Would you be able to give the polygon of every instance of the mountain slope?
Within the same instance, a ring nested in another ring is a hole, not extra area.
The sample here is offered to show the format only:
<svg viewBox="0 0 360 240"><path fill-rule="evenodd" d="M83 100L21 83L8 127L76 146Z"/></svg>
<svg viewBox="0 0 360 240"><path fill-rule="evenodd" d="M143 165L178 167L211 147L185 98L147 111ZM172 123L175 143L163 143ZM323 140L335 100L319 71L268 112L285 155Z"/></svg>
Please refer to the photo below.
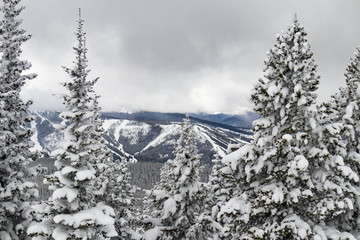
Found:
<svg viewBox="0 0 360 240"><path fill-rule="evenodd" d="M108 132L104 137L108 143L108 145L116 158L123 157L140 161L163 162L172 157L172 150L179 136L181 123L185 115L177 113L164 113L144 112L132 113L110 112L106 112L101 114L104 120L103 128ZM249 120L245 120L241 119L230 125L219 122L212 122L202 114L202 118L198 117L190 117L197 135L197 142L199 151L202 155L202 162L209 163L213 157L215 150L223 157L229 144L243 144L251 140L251 130L247 128L242 128L238 126L240 121L245 121L244 125L249 126ZM32 126L36 129L33 140L36 144L35 148L43 151L48 155L59 147L64 136L57 128L62 121L58 112L50 111L34 111L32 113L36 119ZM224 120L232 116L225 116Z"/></svg>

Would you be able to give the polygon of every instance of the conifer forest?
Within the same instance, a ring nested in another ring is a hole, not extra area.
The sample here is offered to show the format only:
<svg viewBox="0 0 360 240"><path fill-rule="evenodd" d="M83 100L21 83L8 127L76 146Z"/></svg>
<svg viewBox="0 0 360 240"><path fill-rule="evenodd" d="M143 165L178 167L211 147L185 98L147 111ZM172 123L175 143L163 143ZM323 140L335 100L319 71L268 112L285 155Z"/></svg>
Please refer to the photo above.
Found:
<svg viewBox="0 0 360 240"><path fill-rule="evenodd" d="M89 73L87 41L81 9L74 27L73 66L63 67L69 79L61 86L68 92L61 98L65 109L59 116L64 120L59 128L65 134L60 148L52 153L55 170L50 174L44 165L33 165L34 161L42 157L41 152L31 150L34 145L31 138L35 130L29 127L34 120L29 109L33 101L25 101L19 96L26 81L36 81L37 73L31 73L31 60L22 60L22 44L31 40L31 36L23 29L21 0L2 0L1 4L0 39L0 240L98 240L102 239L167 240L175 239L198 240L276 239L319 240L331 239L344 240L360 239L360 91L358 87L360 80L360 48L354 47L355 54L344 71L346 86L334 93L329 101L318 104L316 100L320 77L305 29L296 14L285 30L276 36L273 47L265 54L263 76L257 80L251 93L254 112L261 117L253 122L252 137L250 142L230 151L224 157L214 153L210 174L206 182L200 180L200 175L203 170L191 120L187 115L183 120L180 135L173 150L174 158L168 159L161 169L160 178L151 189L142 189L132 183L129 168L132 163L125 159L114 159L103 137L105 133L100 112L99 96L93 88L101 78L89 79ZM35 178L40 178L49 193L46 198L41 196Z"/></svg>

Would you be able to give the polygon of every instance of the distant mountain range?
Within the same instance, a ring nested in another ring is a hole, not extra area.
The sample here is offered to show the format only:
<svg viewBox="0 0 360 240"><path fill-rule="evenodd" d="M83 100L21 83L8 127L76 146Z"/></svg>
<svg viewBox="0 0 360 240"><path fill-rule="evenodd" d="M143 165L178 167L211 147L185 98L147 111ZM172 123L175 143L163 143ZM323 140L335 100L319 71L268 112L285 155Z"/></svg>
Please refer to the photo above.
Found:
<svg viewBox="0 0 360 240"><path fill-rule="evenodd" d="M124 157L128 159L134 159L141 161L163 162L173 157L172 152L176 142L179 137L181 124L186 114L176 113L138 112L133 113L117 112L103 112L102 117L104 121L104 127L107 133L104 137L115 158ZM197 143L199 151L202 155L202 162L209 163L213 157L213 153L217 152L223 157L229 144L243 144L249 142L252 137L251 132L251 125L253 120L257 118L257 115L253 113L248 113L243 115L211 114L188 114L194 127L197 137ZM46 156L50 156L51 152L59 148L63 138L63 134L58 129L59 124L63 121L59 116L59 112L53 111L33 111L32 114L36 119L31 125L36 131L32 139L36 143L34 148L44 152Z"/></svg>

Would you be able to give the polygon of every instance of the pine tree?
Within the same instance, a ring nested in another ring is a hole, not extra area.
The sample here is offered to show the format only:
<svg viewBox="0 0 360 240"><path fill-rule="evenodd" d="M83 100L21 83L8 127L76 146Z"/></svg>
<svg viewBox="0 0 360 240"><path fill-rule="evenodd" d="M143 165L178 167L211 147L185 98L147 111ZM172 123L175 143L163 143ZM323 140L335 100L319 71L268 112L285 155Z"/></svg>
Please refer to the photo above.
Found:
<svg viewBox="0 0 360 240"><path fill-rule="evenodd" d="M201 223L198 222L197 217L201 211L202 207L202 202L205 196L205 189L199 181L200 160L200 156L197 151L195 135L187 115L181 130L181 134L174 152L175 158L167 161L164 165L161 171L160 181L151 191L148 197L148 210L153 218L152 222L153 228L145 232L143 238L147 240L149 236L157 235L157 238L151 239L207 239L202 235L201 228Z"/></svg>
<svg viewBox="0 0 360 240"><path fill-rule="evenodd" d="M27 233L35 239L108 239L117 235L114 226L114 209L97 200L101 194L102 181L107 181L103 173L107 168L109 161L109 153L102 138L104 132L99 114L98 98L93 89L97 79L91 81L87 80L88 73L87 64L85 41L85 34L83 30L83 22L79 11L78 30L76 34L78 46L74 47L75 55L74 68L64 68L72 80L63 84L71 93L63 97L65 105L68 111L61 113L61 117L69 123L64 126L64 142L62 148L54 153L56 157L55 165L57 169L55 173L46 177L45 181L50 185L49 189L53 191L52 195L47 203L50 209L48 218L43 219L42 224L34 224Z"/></svg>
<svg viewBox="0 0 360 240"><path fill-rule="evenodd" d="M338 170L332 177L340 188L342 193L343 191L351 203L351 209L329 219L329 224L336 225L340 230L353 232L359 236L360 230L357 223L360 219L359 217L360 195L360 188L358 187L360 174L360 126L358 122L360 115L359 107L360 101L360 96L358 90L358 86L360 79L360 49L356 48L355 56L350 62L345 73L346 79L346 87L340 89L338 93L332 97L331 101L321 105L319 113L319 118L328 119L322 122L323 128L323 134L322 141L332 156L333 160L332 166L336 166Z"/></svg>
<svg viewBox="0 0 360 240"><path fill-rule="evenodd" d="M201 230L205 233L208 232L208 239L222 239L222 226L217 217L223 204L229 200L229 189L225 187L224 180L221 173L221 169L223 166L221 162L220 155L216 152L215 157L212 161L213 164L211 174L210 174L208 183L206 185L207 192L204 201L204 209L199 217L199 221L202 225L203 229Z"/></svg>
<svg viewBox="0 0 360 240"><path fill-rule="evenodd" d="M104 182L106 186L105 190L103 197L105 202L115 210L115 226L118 233L118 239L138 239L141 237L139 233L136 232L136 229L139 224L138 221L139 216L136 207L138 200L136 195L139 189L134 186L130 184L131 178L128 166L129 163L125 158L120 161L111 162L106 170L104 175L108 177L108 182Z"/></svg>
<svg viewBox="0 0 360 240"><path fill-rule="evenodd" d="M321 227L325 220L347 210L351 207L343 192L339 192L339 196L334 196L334 192L339 186L330 180L338 166L330 166L329 153L318 141L319 127L311 107L315 103L316 97L315 91L318 87L319 77L316 72L317 67L306 38L306 33L295 17L292 25L287 30L277 37L275 46L268 52L265 62L264 79L260 79L252 94L252 100L255 105L254 110L263 118L256 121L254 125L254 138L251 144L243 147L226 157L223 161L226 166L222 170L229 182L236 186L233 197L221 210L220 215L226 224L225 233L234 238L257 239L305 239L320 238L331 231L339 233L336 229Z"/></svg>
<svg viewBox="0 0 360 240"><path fill-rule="evenodd" d="M360 228L358 223L360 222L360 188L358 187L360 174L360 125L359 121L360 115L360 94L359 90L360 74L360 47L356 48L354 59L353 57L349 63L345 73L346 79L346 85L347 95L346 101L347 105L345 109L345 114L341 115L345 129L343 134L341 136L342 141L346 144L346 153L345 160L356 174L357 181L351 185L348 195L352 200L354 207L353 211L346 215L345 219L340 219L342 225L342 229L349 230L357 235L358 239L360 236ZM356 189L353 189L355 185Z"/></svg>
<svg viewBox="0 0 360 240"><path fill-rule="evenodd" d="M320 124L324 125L329 123L342 122L343 118L346 114L346 109L349 105L348 111L350 111L354 104L358 101L359 97L358 89L359 79L359 72L360 52L360 48L357 48L355 52L355 56L350 62L347 67L345 75L346 79L346 88L341 87L337 93L332 96L330 101L322 103L318 108L318 117Z"/></svg>
<svg viewBox="0 0 360 240"><path fill-rule="evenodd" d="M342 118L345 114L345 109L347 105L346 99L345 96L347 95L346 88L340 88L338 92L332 95L330 100L326 102L321 103L317 108L317 119L318 123L322 126L324 126L330 123L341 122Z"/></svg>
<svg viewBox="0 0 360 240"><path fill-rule="evenodd" d="M32 37L20 28L22 20L17 18L25 7L19 6L20 0L4 0L0 9L2 18L0 24L0 50L1 54L0 65L0 171L0 239L24 239L25 230L31 218L30 213L30 203L37 194L35 183L28 182L24 179L35 173L29 169L29 163L37 157L37 154L30 152L33 143L30 139L34 131L26 127L32 119L29 114L29 108L31 101L24 102L20 97L21 88L27 80L31 80L35 78L37 74L23 74L23 71L30 69L31 63L25 60L20 60L21 49L21 45Z"/></svg>

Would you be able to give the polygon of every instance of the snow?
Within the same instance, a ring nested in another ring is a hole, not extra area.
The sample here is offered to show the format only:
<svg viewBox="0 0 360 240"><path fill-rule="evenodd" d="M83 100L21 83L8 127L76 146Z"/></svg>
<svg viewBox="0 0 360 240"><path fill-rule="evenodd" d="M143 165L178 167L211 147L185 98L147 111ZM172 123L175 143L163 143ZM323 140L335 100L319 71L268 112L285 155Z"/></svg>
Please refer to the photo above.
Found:
<svg viewBox="0 0 360 240"><path fill-rule="evenodd" d="M251 150L252 146L250 145L245 145L238 149L238 150L231 153L225 156L222 160L222 162L224 165L231 166L232 169L235 170L238 164L238 160L247 154Z"/></svg>
<svg viewBox="0 0 360 240"><path fill-rule="evenodd" d="M296 84L294 88L294 91L295 93L301 90L302 88L301 84Z"/></svg>
<svg viewBox="0 0 360 240"><path fill-rule="evenodd" d="M265 128L272 128L271 135L265 136L256 135L255 142L251 145L246 145L224 157L222 161L226 166L221 171L228 174L235 173L239 166L239 161L247 161L251 163L245 166L244 175L256 174L261 172L266 162L278 153L277 146L269 146L270 139L279 135L279 127L272 125L279 124L270 118L257 120L256 125ZM113 209L103 209L97 207L70 214L61 214L54 217L53 222L76 228L85 228L91 225L112 226L116 221L109 215L114 215ZM260 181L253 183L255 191L262 193L261 198L266 204L279 205L289 196L294 203L298 203L301 198L312 195L312 191L299 188L291 189L290 193L284 191L289 189L281 183L265 182L265 186L259 184L264 183ZM306 157L306 153L298 145L306 143L306 133L300 131L293 134L298 142L289 134L282 135L282 139L289 142L294 140L293 152L287 155L287 159L288 174L297 176L301 175L300 171L306 171L309 167L309 162ZM235 192L235 196L221 206L219 215L237 215L238 220L248 224L251 215L261 210L257 209L253 212L252 203L244 192L241 196ZM149 125L133 126L129 120L106 120L103 128L113 131L116 141L122 136L130 139L130 144L136 144L139 134L147 134L150 129ZM307 239L312 233L311 227L297 215L289 213L283 220L273 224L279 224L277 228L293 231L301 239ZM163 219L173 215L177 210L177 201L183 200L183 196L179 194L171 197L164 191L155 189L152 193L156 200L161 200L168 197L163 203L162 214ZM278 85L272 83L267 89L268 95L273 97L275 108L279 109L282 123L288 118L285 107L280 104L282 99L278 92L288 94L289 90L284 90ZM146 146L143 151L167 142L168 136L178 134L180 128L178 124L162 126L162 131L160 135ZM358 182L359 178L350 167L346 166L342 157L336 156L329 165L340 172L349 179ZM52 196L53 200L65 199L69 202L74 201L80 193L78 189L65 186L54 191ZM339 236L343 238L353 239L350 234L339 232L333 229L318 226L314 227L314 239L326 239L330 236ZM75 180L82 181L95 178L93 171L86 169L78 169L68 166L61 170L62 175L70 175L75 172ZM340 202L323 202L327 205L319 210L324 212L329 210L343 209L347 206L352 206L352 202L348 199ZM321 187L335 191L341 196L343 190L335 180L328 178ZM214 140L208 135L205 127L195 126L194 131L213 146L217 146ZM51 233L49 228L40 224L30 226L28 234L37 233L46 235ZM156 227L145 232L143 236L145 240L157 239L161 232L162 228ZM180 168L179 165L172 168L174 174L183 173L180 178L180 182L192 173L189 167ZM54 239L58 240L67 239L66 230L62 227L57 227L53 232ZM358 107L355 103L351 103L346 109L345 119L351 119ZM343 126L333 124L326 129L332 134L338 135ZM308 99L302 95L297 101L298 106L308 104ZM257 156L253 156L254 149L264 147L268 148ZM309 122L312 129L318 128L315 118L310 118ZM73 143L70 135L65 131L65 138L70 140L64 144L65 147ZM273 69L269 68L263 73L265 77L273 75ZM297 63L287 62L290 69L298 69ZM301 84L295 84L294 92L302 92ZM318 154L321 150L310 149L310 155ZM254 229L255 233L263 236L264 232ZM89 126L85 125L77 129L83 131ZM185 189L190 192L189 197L193 191L191 186ZM76 160L78 155L70 155L71 159ZM67 180L59 177L60 184ZM268 167L267 171L271 173L272 167ZM0 233L2 237L7 238L7 236ZM294 49L300 47L295 44ZM303 48L308 48L305 43ZM284 50L274 49L280 52ZM356 152L354 158L358 157ZM123 179L119 177L118 182ZM277 210L275 206L273 213ZM301 35L297 34L296 39ZM52 176L57 176L58 172ZM256 161L251 162L254 158Z"/></svg>
<svg viewBox="0 0 360 240"><path fill-rule="evenodd" d="M265 128L266 128L270 127L271 123L269 119L261 118L262 119L258 119L254 121L255 126L256 125L259 125Z"/></svg>
<svg viewBox="0 0 360 240"><path fill-rule="evenodd" d="M343 118L344 119L352 119L353 114L354 110L357 110L358 108L358 107L356 102L351 102L346 108L345 110L346 112Z"/></svg>
<svg viewBox="0 0 360 240"><path fill-rule="evenodd" d="M195 125L193 128L196 133L201 137L202 137L208 141L211 145L213 149L217 149L217 153L222 157L226 156L225 155L225 152L218 147L218 143L217 145L214 140L209 136L208 132L205 128L207 127L205 126L201 126Z"/></svg>
<svg viewBox="0 0 360 240"><path fill-rule="evenodd" d="M308 99L307 101L306 97L302 96L297 102L298 107L299 106L304 105L308 103Z"/></svg>
<svg viewBox="0 0 360 240"><path fill-rule="evenodd" d="M95 177L94 173L90 170L80 170L82 171L78 171L76 174L75 180L83 181L86 180L94 179Z"/></svg>
<svg viewBox="0 0 360 240"><path fill-rule="evenodd" d="M48 135L44 138L44 142L46 143L46 147L51 155L53 155L53 153L52 152L60 148L61 147L60 143L61 144L63 140L63 134L58 132L54 132Z"/></svg>
<svg viewBox="0 0 360 240"><path fill-rule="evenodd" d="M103 121L103 125L102 125L105 131L109 131L111 126L115 124L118 124L119 120L116 120L113 119L109 120L105 120Z"/></svg>
<svg viewBox="0 0 360 240"><path fill-rule="evenodd" d="M326 125L325 129L328 131L330 135L338 135L340 133L342 126L342 124L340 123L333 123L335 124L330 124Z"/></svg>
<svg viewBox="0 0 360 240"><path fill-rule="evenodd" d="M304 221L298 216L294 214L288 216L282 221L281 226L283 229L285 226L291 229L293 229L294 233L298 235L300 238L301 239L308 239L308 237L311 233L311 227Z"/></svg>
<svg viewBox="0 0 360 240"><path fill-rule="evenodd" d="M54 174L50 175L51 178L55 178L54 177L58 179L61 184L66 185L70 185L72 184L72 180L71 180L63 175L60 171L56 171ZM46 177L43 181L44 184L47 184L47 179ZM55 162L56 164L56 161Z"/></svg>
<svg viewBox="0 0 360 240"><path fill-rule="evenodd" d="M0 239L3 240L12 240L12 239L9 234L4 231L1 231L0 234Z"/></svg>
<svg viewBox="0 0 360 240"><path fill-rule="evenodd" d="M119 127L115 129L115 139L119 139L120 135L122 136L130 139L130 144L133 145L139 142L139 136L143 136L147 135L150 131L151 129L150 125L143 123L139 123L131 121L124 120L124 124L123 122Z"/></svg>
<svg viewBox="0 0 360 240"><path fill-rule="evenodd" d="M306 190L302 192L302 196L306 197L305 198L309 196L313 196L313 192L312 194L311 190L307 189Z"/></svg>
<svg viewBox="0 0 360 240"><path fill-rule="evenodd" d="M310 125L313 130L315 130L317 126L317 123L315 119L314 118L310 118L309 121Z"/></svg>
<svg viewBox="0 0 360 240"><path fill-rule="evenodd" d="M277 136L279 130L277 126L274 126L272 132L272 136L275 136L273 137Z"/></svg>
<svg viewBox="0 0 360 240"><path fill-rule="evenodd" d="M167 192L163 190L151 190L153 191L149 191L148 194L150 194L154 196L156 196L156 200L162 199L168 196Z"/></svg>
<svg viewBox="0 0 360 240"><path fill-rule="evenodd" d="M296 163L297 168L303 171L306 170L309 164L308 160L303 156L301 155L297 155L299 156L296 156L294 160L298 163Z"/></svg>
<svg viewBox="0 0 360 240"><path fill-rule="evenodd" d="M324 226L316 225L318 226L314 226L314 240L319 240L336 239L340 239L353 240L360 239L355 237L351 234L346 232L341 232L333 228Z"/></svg>
<svg viewBox="0 0 360 240"><path fill-rule="evenodd" d="M73 172L77 172L78 170L70 166L65 166L61 171L62 174L66 176L67 175L71 174Z"/></svg>
<svg viewBox="0 0 360 240"><path fill-rule="evenodd" d="M231 198L226 204L222 206L219 213L218 212L218 217L222 215L229 215L236 214L236 212L240 212L239 219L245 223L249 222L251 210L251 205L249 201L248 202L248 197L244 194L243 194L238 197Z"/></svg>
<svg viewBox="0 0 360 240"><path fill-rule="evenodd" d="M297 188L293 189L290 193L290 195L292 202L297 203L298 203L299 197L300 195L301 197L301 192L299 188Z"/></svg>
<svg viewBox="0 0 360 240"><path fill-rule="evenodd" d="M161 233L161 229L159 227L155 227L145 232L142 237L143 240L157 240Z"/></svg>
<svg viewBox="0 0 360 240"><path fill-rule="evenodd" d="M77 132L83 133L81 132L84 132L88 127L89 129L89 125L84 125L80 126L77 130Z"/></svg>
<svg viewBox="0 0 360 240"><path fill-rule="evenodd" d="M169 215L173 215L176 211L177 210L176 203L176 202L173 197L172 199L171 197L169 198L164 202L163 213L163 218L167 218Z"/></svg>
<svg viewBox="0 0 360 240"><path fill-rule="evenodd" d="M338 166L338 168L341 172L343 176L345 176L354 181L357 182L359 181L359 177L350 167L346 166Z"/></svg>
<svg viewBox="0 0 360 240"><path fill-rule="evenodd" d="M54 240L66 240L68 239L68 235L66 231L67 230L62 227L56 227L53 231L52 238L53 236Z"/></svg>
<svg viewBox="0 0 360 240"><path fill-rule="evenodd" d="M49 235L51 233L51 229L45 224L34 224L30 226L27 231L27 234L30 235L37 233L41 235L41 234L45 235Z"/></svg>
<svg viewBox="0 0 360 240"><path fill-rule="evenodd" d="M127 126L127 124L131 121L127 120L121 120L123 121L119 121L118 125L115 127L114 132L114 136L115 140L117 140L118 141L120 137L120 133L122 129L124 129L125 126ZM129 136L129 135L130 134L126 135Z"/></svg>
<svg viewBox="0 0 360 240"><path fill-rule="evenodd" d="M178 134L180 131L181 126L178 124L171 124L169 125L161 125L162 130L160 135L159 135L144 148L140 151L140 153L152 147L155 147L167 141L168 137L169 136Z"/></svg>
<svg viewBox="0 0 360 240"><path fill-rule="evenodd" d="M267 69L266 69L264 73L264 77L268 78L269 76L273 74L273 70L269 68Z"/></svg>
<svg viewBox="0 0 360 240"><path fill-rule="evenodd" d="M299 171L304 171L308 168L309 164L308 160L302 155L297 155L294 159L294 160L288 163L289 168L288 170L288 174L290 175L299 176Z"/></svg>
<svg viewBox="0 0 360 240"><path fill-rule="evenodd" d="M79 228L87 226L89 224L93 223L97 225L113 225L115 222L113 218L107 215L100 209L96 207L89 209L80 211L76 213L72 214L62 214L56 215L53 219L55 223L61 223L65 225L74 227L75 228Z"/></svg>
<svg viewBox="0 0 360 240"><path fill-rule="evenodd" d="M31 140L34 144L34 145L31 149L30 147L30 151L42 151L42 147L39 142L38 139L38 132L36 131L33 132L35 133L31 136ZM36 122L34 121L31 122L31 127L32 129L36 129Z"/></svg>
<svg viewBox="0 0 360 240"><path fill-rule="evenodd" d="M286 134L282 136L282 139L286 140L286 141L290 142L293 138L290 134Z"/></svg>
<svg viewBox="0 0 360 240"><path fill-rule="evenodd" d="M284 198L284 194L282 190L283 189L276 187L278 188L276 188L273 190L272 201L276 202L274 203L279 203L283 202Z"/></svg>
<svg viewBox="0 0 360 240"><path fill-rule="evenodd" d="M79 190L75 188L67 187L62 187L64 188L59 188L54 191L52 196L54 201L55 200L65 198L66 198L69 203L75 200L77 197L79 193Z"/></svg>
<svg viewBox="0 0 360 240"><path fill-rule="evenodd" d="M147 135L150 131L151 130L151 126L149 124L136 122L137 121L125 120L105 120L103 124L103 127L106 131L114 133L113 134L115 142L119 140L120 136L127 138L131 141L128 142L132 145L136 144L139 140L139 136L143 135Z"/></svg>
<svg viewBox="0 0 360 240"><path fill-rule="evenodd" d="M360 154L355 152L350 152L349 154L348 152L349 159L352 161L357 162L355 163L360 164Z"/></svg>

